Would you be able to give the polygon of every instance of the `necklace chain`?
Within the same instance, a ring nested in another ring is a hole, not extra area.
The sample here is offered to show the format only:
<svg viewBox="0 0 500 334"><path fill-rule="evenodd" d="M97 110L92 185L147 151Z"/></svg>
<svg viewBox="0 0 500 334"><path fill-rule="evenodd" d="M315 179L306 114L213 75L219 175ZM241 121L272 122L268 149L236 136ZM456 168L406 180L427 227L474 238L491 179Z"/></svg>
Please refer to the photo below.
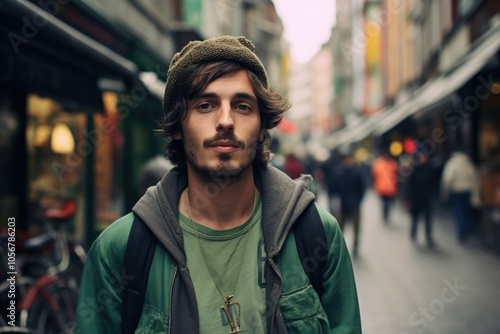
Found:
<svg viewBox="0 0 500 334"><path fill-rule="evenodd" d="M214 284L224 300L223 310L229 322L232 331L228 334L238 333L241 332L240 325L240 310L241 308L239 303L231 300L234 296L241 271L243 266L243 262L247 247L249 238L249 231L246 232L245 243L241 257L236 279L231 294L225 295L220 287L217 283L209 266L205 252L199 240L199 234L192 216L189 201L189 188L186 189L186 202L190 220L195 233L197 244L208 272ZM230 305L236 306L237 318L235 322L229 310ZM254 201L252 213L250 217L253 217L256 208L257 200L257 191L255 187L254 196Z"/></svg>

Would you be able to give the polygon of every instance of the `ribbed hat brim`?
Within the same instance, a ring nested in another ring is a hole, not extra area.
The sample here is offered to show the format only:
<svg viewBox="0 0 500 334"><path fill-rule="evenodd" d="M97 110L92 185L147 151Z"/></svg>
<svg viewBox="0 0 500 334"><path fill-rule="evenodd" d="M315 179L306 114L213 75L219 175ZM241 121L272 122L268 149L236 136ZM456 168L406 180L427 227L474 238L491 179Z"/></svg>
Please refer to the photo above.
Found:
<svg viewBox="0 0 500 334"><path fill-rule="evenodd" d="M178 93L178 84L186 69L192 65L218 61L223 61L227 60L236 62L254 72L264 86L268 88L268 79L267 74L263 65L255 53L255 48L252 42L244 36L222 36L202 41L194 41L190 42L179 52L175 54L171 62L168 72L163 104L163 109L165 113L169 112L173 101Z"/></svg>

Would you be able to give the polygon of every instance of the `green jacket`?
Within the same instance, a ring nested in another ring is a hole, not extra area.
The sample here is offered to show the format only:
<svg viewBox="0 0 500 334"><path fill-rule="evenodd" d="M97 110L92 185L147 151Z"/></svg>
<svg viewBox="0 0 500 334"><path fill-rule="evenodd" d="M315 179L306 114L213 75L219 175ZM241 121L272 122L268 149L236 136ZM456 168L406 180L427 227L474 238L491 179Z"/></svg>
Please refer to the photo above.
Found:
<svg viewBox="0 0 500 334"><path fill-rule="evenodd" d="M134 214L138 214L159 240L151 268L143 311L136 333L199 333L198 311L193 286L186 263L186 257L183 250L182 233L178 223L178 197L187 184L186 178L175 167L155 187L151 187L133 208L133 212L112 223L97 239L89 252L82 279L77 311L76 333L120 333L121 293L129 277L123 270L123 257ZM319 297L310 284L301 264L296 248L293 233L289 233L292 224L314 197L307 189L312 178L305 176L293 181L272 166L255 172L256 184L260 191L263 208L262 223L267 259L265 271L268 333L320 333L353 334L361 333L361 324L355 282L350 259L343 237L336 221L328 212L318 207L328 240L328 260L323 276L323 294ZM225 180L214 178L214 185L223 186Z"/></svg>

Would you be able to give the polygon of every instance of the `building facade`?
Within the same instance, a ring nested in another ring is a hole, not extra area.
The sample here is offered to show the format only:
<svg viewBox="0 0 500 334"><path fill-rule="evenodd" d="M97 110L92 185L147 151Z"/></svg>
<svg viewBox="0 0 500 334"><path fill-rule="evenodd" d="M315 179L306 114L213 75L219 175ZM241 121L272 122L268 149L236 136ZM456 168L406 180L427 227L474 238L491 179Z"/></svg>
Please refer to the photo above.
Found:
<svg viewBox="0 0 500 334"><path fill-rule="evenodd" d="M500 206L500 129L500 121L497 111L500 107L500 2L492 0L445 0L441 1L421 0L409 1L381 0L377 1L364 1L364 30L367 37L364 52L367 66L362 77L365 81L364 98L365 111L356 126L349 127L333 132L329 142L335 147L343 144L360 145L369 141L375 151L389 147L392 143L399 150L392 152L399 158L411 159L416 146L424 147L431 153L435 163L442 164L456 148L461 148L471 156L480 171L482 179L482 217L490 226L487 237L498 236L498 231L494 232L488 212ZM381 68L381 79L374 80L374 66ZM356 85L352 82L351 87L356 92ZM351 119L359 114L354 110ZM353 109L357 104L352 102Z"/></svg>
<svg viewBox="0 0 500 334"><path fill-rule="evenodd" d="M161 101L169 63L175 53L191 40L208 38L224 34L250 34L270 72L271 80L278 86L284 70L282 60L286 54L281 34L282 27L271 1L133 0L72 1L62 0L5 0L0 3L0 30L3 36L0 43L0 152L3 157L0 167L0 229L4 228L8 217L16 217L18 231L35 234L43 228L43 209L58 207L66 201L75 201L78 210L68 221L67 226L75 239L89 246L100 231L120 216L128 212L139 197L137 178L139 170L146 160L162 152L164 143L152 133L162 115ZM215 12L220 19L213 20Z"/></svg>

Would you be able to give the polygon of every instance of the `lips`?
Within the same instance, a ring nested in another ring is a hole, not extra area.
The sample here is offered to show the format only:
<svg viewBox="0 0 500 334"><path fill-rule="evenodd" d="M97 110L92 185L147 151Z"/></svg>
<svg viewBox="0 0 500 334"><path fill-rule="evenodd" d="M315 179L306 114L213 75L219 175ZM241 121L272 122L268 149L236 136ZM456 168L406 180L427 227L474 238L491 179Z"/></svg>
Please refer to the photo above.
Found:
<svg viewBox="0 0 500 334"><path fill-rule="evenodd" d="M218 141L212 142L210 146L225 146L236 147L240 146L236 142L228 140L222 140Z"/></svg>
<svg viewBox="0 0 500 334"><path fill-rule="evenodd" d="M216 141L211 143L210 146L212 148L216 151L222 153L229 153L233 152L238 149L239 145L235 142L227 140L219 140L221 141Z"/></svg>

